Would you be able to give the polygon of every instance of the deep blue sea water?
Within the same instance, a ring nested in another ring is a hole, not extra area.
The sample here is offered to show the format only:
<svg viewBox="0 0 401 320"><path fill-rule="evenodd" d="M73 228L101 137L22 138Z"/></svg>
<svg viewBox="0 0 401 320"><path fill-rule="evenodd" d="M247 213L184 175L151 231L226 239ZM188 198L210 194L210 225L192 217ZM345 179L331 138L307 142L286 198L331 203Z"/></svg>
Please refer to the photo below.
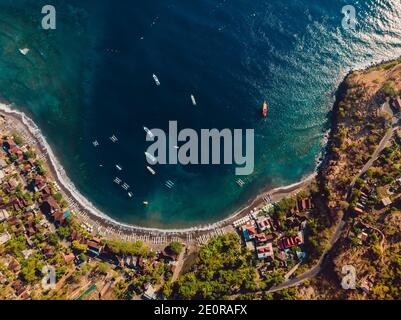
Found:
<svg viewBox="0 0 401 320"><path fill-rule="evenodd" d="M41 30L41 9L48 1L28 0L0 0L0 95L33 118L41 128L76 187L103 212L120 221L151 227L185 227L217 221L226 216L256 192L264 187L290 184L313 172L322 147L336 88L347 71L401 55L401 4L399 0L334 1L300 0L217 0L153 0L133 1L89 0L51 1L57 11L57 30ZM147 146L143 125L152 128L168 128L168 120L177 120L180 128L254 128L256 133L255 172L244 179L246 186L241 189L237 184L233 166L157 166L155 177L146 172L144 152ZM342 6L350 4L356 7L358 23L355 31L342 29ZM130 199L125 190L112 182L116 175L129 184L134 197ZM270 108L268 122L260 121L260 110L264 99L268 100ZM154 72L159 78L162 86L156 87L152 78ZM164 184L166 180L175 181L175 187L170 190ZM31 51L24 57L17 49L29 47ZM195 95L199 106L192 107L190 94ZM120 139L115 145L108 138L114 134ZM101 146L95 149L91 143L97 139ZM118 163L125 169L120 173L114 166Z"/></svg>

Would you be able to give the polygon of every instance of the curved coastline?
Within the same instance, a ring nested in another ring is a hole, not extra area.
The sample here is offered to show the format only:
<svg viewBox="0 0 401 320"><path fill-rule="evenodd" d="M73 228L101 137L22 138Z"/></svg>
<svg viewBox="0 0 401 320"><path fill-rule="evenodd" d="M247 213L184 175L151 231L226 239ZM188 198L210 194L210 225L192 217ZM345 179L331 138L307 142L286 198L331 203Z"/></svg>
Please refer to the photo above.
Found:
<svg viewBox="0 0 401 320"><path fill-rule="evenodd" d="M115 220L100 210L84 196L82 195L69 178L61 164L55 155L39 127L35 124L33 120L24 113L15 109L13 104L7 104L0 101L0 111L6 116L10 117L19 122L33 139L40 152L46 159L46 164L51 171L52 176L59 187L68 197L73 199L80 207L78 214L82 216L89 216L89 219L93 220L103 227L113 227L122 233L132 232L139 233L171 235L181 236L190 233L203 233L208 232L231 225L233 221L249 214L249 210L263 202L263 195L269 193L273 198L278 200L280 196L294 192L307 184L316 176L316 171L300 181L287 186L281 186L273 189L269 188L264 190L254 197L243 206L227 217L219 221L205 225L200 225L188 228L165 229L145 227L123 223Z"/></svg>

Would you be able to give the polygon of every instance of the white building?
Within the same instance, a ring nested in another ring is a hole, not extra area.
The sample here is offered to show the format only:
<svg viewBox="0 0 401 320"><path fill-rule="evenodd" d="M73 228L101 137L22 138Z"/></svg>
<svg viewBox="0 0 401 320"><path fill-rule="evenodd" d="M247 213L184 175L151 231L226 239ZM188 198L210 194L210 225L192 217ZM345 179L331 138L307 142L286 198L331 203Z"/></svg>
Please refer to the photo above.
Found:
<svg viewBox="0 0 401 320"><path fill-rule="evenodd" d="M9 241L11 238L10 234L7 232L0 234L0 245L2 245Z"/></svg>

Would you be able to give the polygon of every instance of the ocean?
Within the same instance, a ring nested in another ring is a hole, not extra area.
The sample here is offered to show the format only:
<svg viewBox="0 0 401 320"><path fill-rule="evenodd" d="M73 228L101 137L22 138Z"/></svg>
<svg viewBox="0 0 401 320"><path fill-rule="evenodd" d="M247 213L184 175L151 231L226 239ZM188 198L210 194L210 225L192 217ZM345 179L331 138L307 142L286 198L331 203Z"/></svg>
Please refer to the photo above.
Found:
<svg viewBox="0 0 401 320"><path fill-rule="evenodd" d="M41 29L42 8L48 1L30 0L0 0L0 97L28 115L37 123L77 189L99 209L115 220L140 226L166 228L188 227L212 223L226 217L262 189L291 184L312 173L316 169L330 124L330 112L338 85L350 70L363 68L373 63L401 56L401 3L397 0L337 0L256 0L252 1L228 0L161 0L131 1L89 0L51 1L57 12L57 30ZM167 129L171 120L177 121L180 129L255 129L255 171L242 179L246 184L241 188L237 185L234 165L155 165L156 175L151 175L146 169L147 164L144 154L148 145L143 127ZM354 30L344 30L342 9L346 4L355 6L357 23ZM269 103L269 118L265 121L259 117L264 99ZM161 85L155 86L152 74L158 75ZM166 188L166 180L174 181L174 188ZM20 54L21 48L30 48L27 55ZM197 106L192 106L191 95L196 96ZM109 139L114 134L119 139L116 144ZM121 180L120 186L114 182L116 177Z"/></svg>

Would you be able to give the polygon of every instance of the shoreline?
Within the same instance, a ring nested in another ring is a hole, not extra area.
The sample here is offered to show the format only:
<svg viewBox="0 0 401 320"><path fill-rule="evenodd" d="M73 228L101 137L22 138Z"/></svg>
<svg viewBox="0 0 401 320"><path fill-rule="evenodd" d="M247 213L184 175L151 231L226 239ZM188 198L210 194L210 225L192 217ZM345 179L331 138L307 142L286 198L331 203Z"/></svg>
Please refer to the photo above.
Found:
<svg viewBox="0 0 401 320"><path fill-rule="evenodd" d="M198 236L221 229L233 228L231 226L234 221L248 215L250 210L262 204L264 195L269 194L274 202L292 194L303 188L311 182L317 175L317 171L298 182L286 186L282 186L275 188L265 188L226 218L220 220L216 222L205 225L200 225L188 228L176 228L168 229L144 227L123 223L115 220L101 211L84 196L80 193L73 183L68 177L64 169L56 157L42 132L32 119L22 112L14 109L12 104L7 104L0 101L0 113L7 118L11 118L17 125L12 128L18 132L22 131L24 140L29 140L28 144L33 144L38 153L39 157L44 159L48 168L50 169L50 175L57 185L66 196L66 200L71 208L75 212L78 219L93 225L94 229L100 234L104 236L111 235L121 237L125 240L132 240L132 238L139 238L145 241L147 236L174 236L178 238L185 236L192 239L189 235Z"/></svg>

